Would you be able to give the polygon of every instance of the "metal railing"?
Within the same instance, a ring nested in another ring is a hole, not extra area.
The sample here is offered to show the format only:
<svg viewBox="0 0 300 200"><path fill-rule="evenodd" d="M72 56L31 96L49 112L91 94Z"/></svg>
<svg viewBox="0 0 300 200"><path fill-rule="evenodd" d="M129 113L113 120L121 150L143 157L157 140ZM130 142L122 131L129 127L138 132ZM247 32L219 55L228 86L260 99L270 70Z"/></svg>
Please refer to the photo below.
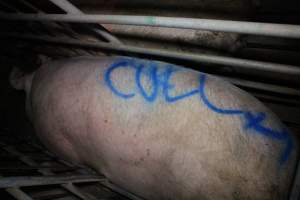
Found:
<svg viewBox="0 0 300 200"><path fill-rule="evenodd" d="M300 25L265 23L224 20L169 17L153 16L117 15L97 15L85 14L78 8L67 0L48 0L68 14L48 14L42 9L32 5L29 1L21 0L23 4L37 13L24 13L17 8L11 3L5 3L0 1L0 5L16 13L0 13L0 20L7 22L17 22L21 21L35 23L41 22L44 27L54 34L52 35L44 35L35 30L31 30L32 34L16 33L0 33L0 39L6 39L26 41L51 45L55 45L88 49L89 54L96 49L111 53L116 52L123 54L132 53L136 55L144 55L151 56L210 64L212 68L219 68L223 66L229 66L237 69L246 74L259 75L263 72L268 76L275 76L276 80L295 81L300 81L300 67L292 65L238 58L228 56L194 53L180 52L149 48L144 48L125 44L106 29L100 24L112 24L127 25L192 29L215 31L276 37L294 39L300 39ZM92 177L77 177L75 181L69 177L59 177L54 174L51 169L40 167L34 160L18 151L13 147L2 144L1 147L12 155L16 156L30 167L37 168L39 173L47 177L44 179L40 177L31 177L31 181L26 177L10 177L0 179L0 187L5 187L6 191L18 199L26 199L31 200L33 199L20 188L24 186L41 184L42 181L52 184L57 184L80 199L87 200L91 198L81 192L73 183L82 179L84 181L96 181L107 187L112 189L122 195L132 199L140 199L115 186L105 179ZM295 97L295 99L284 99L278 96L271 96L263 94L257 94L258 97L269 98L273 101L278 101L286 103L292 103L300 105L299 101L300 91L298 89L252 81L233 78L223 77L236 85L253 89ZM94 32L102 41L85 41L80 38L81 35L70 26L70 23L80 23L84 29ZM291 196L291 200L296 200L299 196L299 172ZM65 30L64 37L58 34L57 30L52 30L54 26ZM31 28L25 27L23 31L29 30ZM56 176L55 181L49 176ZM8 184L13 179L13 185ZM52 24L49 28L46 24Z"/></svg>
<svg viewBox="0 0 300 200"><path fill-rule="evenodd" d="M228 32L244 34L262 35L267 36L290 38L300 39L300 26L298 25L265 23L254 22L224 20L206 19L187 18L171 17L149 16L114 15L78 14L8 14L0 13L0 19L10 20L33 21L52 21L63 22L90 23L113 24L144 26L154 26L174 28L195 29L214 31Z"/></svg>
<svg viewBox="0 0 300 200"><path fill-rule="evenodd" d="M1 132L0 152L4 150L7 154L4 159L2 153L0 156L1 160L0 167L0 171L11 170L9 171L29 170L28 175L24 176L10 176L6 177L5 174L0 174L0 187L19 200L33 200L34 198L23 190L27 187L35 187L56 185L62 188L68 192L66 195L70 197L74 196L82 200L95 200L101 198L101 196L95 196L91 194L87 195L83 193L79 186L73 184L86 183L93 184L100 189L108 190L106 188L110 190L111 195L115 196L119 195L119 199L128 199L141 200L141 198L137 197L130 193L112 184L103 176L95 174L83 167L74 165L58 159L53 155L38 145L33 143L29 143L26 141L21 141L15 138L14 144L7 143ZM16 165L14 168L8 168L7 165L6 160L13 160L9 158L14 158L15 162L21 161L25 166ZM31 149L30 153L24 153L14 146L16 145ZM64 169L61 170L69 172L67 174L61 175L58 170L58 165L62 165ZM45 162L40 162L38 157L34 156L36 153L41 154L44 158ZM52 164L46 167L42 164L48 161L49 159ZM32 170L41 175L30 175ZM49 188L48 196L51 196L51 188Z"/></svg>

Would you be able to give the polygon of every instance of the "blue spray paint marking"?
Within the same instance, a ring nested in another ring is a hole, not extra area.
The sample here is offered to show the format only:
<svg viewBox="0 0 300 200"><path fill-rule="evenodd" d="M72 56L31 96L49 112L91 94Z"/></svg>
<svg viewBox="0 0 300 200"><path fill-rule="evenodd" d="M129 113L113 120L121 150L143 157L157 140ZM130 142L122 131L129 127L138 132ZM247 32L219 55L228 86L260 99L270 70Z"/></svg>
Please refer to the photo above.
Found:
<svg viewBox="0 0 300 200"><path fill-rule="evenodd" d="M142 85L141 80L143 73L144 65L141 64L141 65L137 67L135 78L136 83L139 90L141 94L147 101L152 102L157 98L158 92L158 87L159 87L158 83L157 72L157 68L152 66L150 66L149 71L149 77L152 82L152 92L149 96Z"/></svg>
<svg viewBox="0 0 300 200"><path fill-rule="evenodd" d="M287 130L284 127L282 130L278 131L272 129L264 126L262 124L263 122L266 118L266 114L261 112L257 113L255 117L250 111L236 110L231 110L219 108L214 105L210 102L205 94L205 87L206 75L202 74L200 74L199 83L200 83L199 88L200 86L200 96L205 105L209 108L215 112L226 115L241 115L245 120L244 129L250 129L254 130L254 133L260 134L271 138L276 139L285 143L285 147L279 161L281 165L285 163L287 161L290 154L292 152L293 146L292 138L290 136Z"/></svg>
<svg viewBox="0 0 300 200"><path fill-rule="evenodd" d="M174 69L173 66L168 66L165 72L162 86L163 90L163 94L167 102L175 102L179 100L181 100L188 97L195 95L199 93L199 90L197 89L195 89L189 92L175 96L170 96L169 92L176 87L174 86L176 85L170 84L171 75L175 72L179 70Z"/></svg>
<svg viewBox="0 0 300 200"><path fill-rule="evenodd" d="M135 95L134 93L126 94L125 94L121 92L117 89L116 88L113 84L112 80L111 79L111 75L113 71L121 67L131 67L127 61L120 61L122 62L117 62L115 63L106 71L104 79L107 85L114 94L118 96L126 99L134 97Z"/></svg>
<svg viewBox="0 0 300 200"><path fill-rule="evenodd" d="M165 101L171 103L179 101L192 96L199 95L201 100L208 108L214 112L225 115L241 116L244 120L243 128L246 130L253 130L253 133L259 134L285 143L285 147L279 161L280 165L284 164L288 160L293 148L293 141L286 128L283 128L279 131L274 130L263 125L266 118L266 114L261 112L254 114L249 111L234 109L226 109L220 108L211 103L205 93L206 75L201 73L199 76L199 88L174 96L169 95L171 91L176 88L174 84L171 83L171 76L181 70L173 65L168 65L162 69L164 69L163 74L158 73L159 69L155 62L151 62L146 69L142 62L136 62L132 59L120 59L120 60L111 65L107 70L104 77L105 83L114 94L124 99L128 99L134 97L138 93L148 102L154 102L159 96L163 96ZM125 68L127 67L135 70L135 79L136 87L134 91L128 94L124 93L115 87L111 78L113 71L119 68ZM142 84L141 80L144 76L150 80L151 84L150 92L147 92ZM161 90L161 95L158 94Z"/></svg>
<svg viewBox="0 0 300 200"><path fill-rule="evenodd" d="M175 96L170 95L171 90L176 87L172 84L170 82L171 77L174 72L179 71L175 67L171 65L167 67L163 74L159 76L157 64L152 61L146 69L143 63L137 63L133 60L127 59L122 59L117 62L113 63L107 70L105 73L104 78L106 84L113 93L118 96L122 98L127 99L134 97L137 92L148 102L154 102L159 96L159 91L162 90L162 95L167 102L175 102L177 101L199 93L199 90L197 89ZM112 79L111 81L111 76L113 72L120 68L131 68L135 70L135 77L136 89L131 93L127 94L121 91L114 85ZM151 84L151 91L147 92L144 87L141 80L144 76L150 80Z"/></svg>

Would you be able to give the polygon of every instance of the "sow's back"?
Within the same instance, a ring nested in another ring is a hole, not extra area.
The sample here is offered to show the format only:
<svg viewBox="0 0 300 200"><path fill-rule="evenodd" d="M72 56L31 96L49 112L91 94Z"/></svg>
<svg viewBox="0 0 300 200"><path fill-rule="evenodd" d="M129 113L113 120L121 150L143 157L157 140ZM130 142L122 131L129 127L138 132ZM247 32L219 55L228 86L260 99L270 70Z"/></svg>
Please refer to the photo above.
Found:
<svg viewBox="0 0 300 200"><path fill-rule="evenodd" d="M87 165L102 173L114 183L146 199L176 199L180 200L205 199L287 199L294 173L298 153L296 141L275 115L256 99L247 93L219 78L170 64L161 62L124 57L105 57L95 58L81 57L50 62L44 65L32 74L17 78L12 73L11 80L16 89L25 89L27 96L26 102L27 111L39 137L46 146L58 155L66 159Z"/></svg>

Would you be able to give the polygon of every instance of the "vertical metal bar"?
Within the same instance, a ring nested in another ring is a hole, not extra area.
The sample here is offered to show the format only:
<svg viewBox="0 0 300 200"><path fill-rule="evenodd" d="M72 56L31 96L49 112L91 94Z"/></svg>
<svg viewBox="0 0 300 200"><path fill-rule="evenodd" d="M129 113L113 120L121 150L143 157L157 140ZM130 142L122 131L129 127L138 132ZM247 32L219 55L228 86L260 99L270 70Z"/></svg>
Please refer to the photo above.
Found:
<svg viewBox="0 0 300 200"><path fill-rule="evenodd" d="M77 14L84 15L84 13L79 9L72 4L67 0L50 0L52 3L59 7L66 12L72 14ZM101 24L97 24L102 28L100 29L91 27L91 30L102 37L110 42L110 43L121 44L121 43L116 37L109 33L109 31L104 28Z"/></svg>
<svg viewBox="0 0 300 200"><path fill-rule="evenodd" d="M294 181L294 183L293 187L291 191L290 200L300 200L300 161L299 159L298 166L296 174Z"/></svg>

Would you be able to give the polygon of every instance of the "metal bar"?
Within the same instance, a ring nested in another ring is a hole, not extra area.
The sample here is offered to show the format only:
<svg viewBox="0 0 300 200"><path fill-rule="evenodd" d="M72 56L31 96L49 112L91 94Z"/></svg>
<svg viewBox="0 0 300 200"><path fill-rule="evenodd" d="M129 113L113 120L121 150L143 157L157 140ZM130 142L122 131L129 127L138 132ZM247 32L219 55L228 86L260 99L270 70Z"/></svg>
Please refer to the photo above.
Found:
<svg viewBox="0 0 300 200"><path fill-rule="evenodd" d="M300 198L300 159L298 162L298 166L296 172L294 182L290 195L290 200L299 200Z"/></svg>
<svg viewBox="0 0 300 200"><path fill-rule="evenodd" d="M0 1L0 6L1 4L5 6L6 6L6 7L11 9L20 14L20 13L25 14L27 14L18 9L13 5L8 4L3 2L4 1ZM44 23L37 22L38 25L44 25L43 28L45 28L50 34L51 35L56 35L52 32L54 31L50 29L46 26L45 25ZM22 2L25 6L29 6L31 9L35 9L37 8L30 6L32 5L23 0L23 2ZM40 31L37 30L33 28L30 28L30 31L36 34L40 34ZM39 12L40 14L43 12ZM53 24L55 23L50 23Z"/></svg>
<svg viewBox="0 0 300 200"><path fill-rule="evenodd" d="M4 166L6 167L0 166L0 170L34 170L47 169L51 169L51 167L47 166L17 166L13 165L15 166L9 166L11 165L7 166L8 165ZM73 171L79 168L73 167L55 167L55 171Z"/></svg>
<svg viewBox="0 0 300 200"><path fill-rule="evenodd" d="M48 156L54 159L59 163L63 164L64 165L68 167L65 169L78 169L76 170L84 169L87 173L87 171L91 173L89 174L96 174L95 171L94 171L86 166L81 165L73 163L68 162L59 158L51 152L43 148L39 145L34 143L30 143L31 146L35 147L38 151L42 152ZM55 171L57 171L56 169L55 167Z"/></svg>
<svg viewBox="0 0 300 200"><path fill-rule="evenodd" d="M48 0L66 12L72 14L85 14L80 10L67 0Z"/></svg>
<svg viewBox="0 0 300 200"><path fill-rule="evenodd" d="M0 180L0 188L21 187L33 186L46 185L53 185L71 183L96 182L98 182L106 180L95 175L81 175L63 176L60 175L58 176L51 175L53 176L28 176L8 177L1 177Z"/></svg>
<svg viewBox="0 0 300 200"><path fill-rule="evenodd" d="M23 192L20 188L16 187L12 187L10 188L5 188L6 193L7 192L14 197L19 200L33 200L30 196ZM4 177L0 176L0 180Z"/></svg>
<svg viewBox="0 0 300 200"><path fill-rule="evenodd" d="M72 4L67 0L50 0L52 3L59 7L66 12L71 14L75 14L84 15L84 13ZM99 29L95 28L89 27L94 32L107 40L112 43L121 44L121 43L116 37L109 33L109 31L104 28L101 24L98 24L101 28L102 29L98 28Z"/></svg>
<svg viewBox="0 0 300 200"><path fill-rule="evenodd" d="M23 4L34 11L38 13L44 13L44 12L30 3L25 0L20 0Z"/></svg>
<svg viewBox="0 0 300 200"><path fill-rule="evenodd" d="M299 90L292 88L275 85L264 83L257 82L240 79L235 78L231 78L222 76L217 76L228 81L236 85L251 88L267 91L277 93L288 95L292 95L295 96L300 97L300 90Z"/></svg>
<svg viewBox="0 0 300 200"><path fill-rule="evenodd" d="M19 200L33 200L30 196L23 192L21 189L17 188L7 188L6 191L14 197Z"/></svg>
<svg viewBox="0 0 300 200"><path fill-rule="evenodd" d="M63 23L59 23L55 24L53 23L49 25L51 25L55 27L60 27L64 29L66 33L66 35L76 39L79 39L80 37L80 35L73 30L70 26L69 24ZM30 8L36 12L42 14L46 14L45 12L38 8L33 5L25 0L21 0L24 5ZM116 42L117 44L117 39L112 36L108 33L104 32L106 31L99 30L100 33L98 34L103 34L103 38L105 35L109 41L109 38L111 42ZM89 51L86 51L90 54L93 55L93 52ZM62 1L58 1L58 3L60 2L64 2ZM68 3L71 5L73 4ZM52 3L54 3L53 1ZM57 6L59 6L58 4ZM97 31L96 29L95 31Z"/></svg>
<svg viewBox="0 0 300 200"><path fill-rule="evenodd" d="M11 146L8 146L3 143L0 142L0 144L4 150L5 150L13 155L18 156L20 160L29 165L30 166L38 166L38 162L37 164L35 161L28 157L24 155ZM73 194L79 198L83 200L88 200L92 199L88 197L79 191L75 186L70 183L68 184L61 184L61 187L65 189ZM38 170L41 174L46 175L53 175L55 174L48 169L40 169Z"/></svg>
<svg viewBox="0 0 300 200"><path fill-rule="evenodd" d="M69 191L77 196L82 195L83 195L78 188L71 183L67 183L65 184L61 184L66 188L68 188L68 192ZM98 198L94 198L96 197L92 195L85 195L84 198L86 200L99 200ZM104 181L104 180L105 179L101 180Z"/></svg>
<svg viewBox="0 0 300 200"><path fill-rule="evenodd" d="M55 24L56 23L50 23L49 25L52 27L57 28L61 28L66 32L68 32L63 34L67 34L66 35L74 38L78 38L79 37L77 33L72 30L68 25L68 24L59 23ZM47 14L44 11L36 7L29 2L25 0L20 0L23 4L36 12L40 14Z"/></svg>
<svg viewBox="0 0 300 200"><path fill-rule="evenodd" d="M88 23L93 23L112 24L153 26L169 27L174 28L196 29L200 29L214 31L231 32L245 34L263 35L268 36L291 38L300 38L300 25L281 24L269 23L249 22L225 20L203 19L190 18L170 17L148 16L141 16L119 15L96 15L86 14L84 15L78 14L16 14L0 13L0 19L7 20L39 21L60 21L65 22Z"/></svg>
<svg viewBox="0 0 300 200"><path fill-rule="evenodd" d="M262 102L267 103L271 101L272 102L280 103L286 105L290 104L290 105L292 104L294 106L300 106L300 102L298 99L298 101L292 98L276 97L278 96L268 95L264 94L251 91L247 91L250 93L254 96L262 101ZM300 121L299 119L299 123L300 125Z"/></svg>
<svg viewBox="0 0 300 200"><path fill-rule="evenodd" d="M105 180L101 182L98 183L101 184L103 186L104 186L118 193L131 199L132 200L144 200L144 199L121 188L113 184L107 180Z"/></svg>
<svg viewBox="0 0 300 200"><path fill-rule="evenodd" d="M93 42L79 41L71 39L62 39L47 37L32 36L28 35L6 34L0 34L0 37L4 38L19 39L52 44L61 45L69 45L79 47L93 48L107 50L113 50L117 51L135 53L137 54L157 56L184 60L196 62L218 64L222 65L226 65L238 67L241 69L246 69L251 71L251 73L258 74L262 71L267 72L279 73L282 77L282 79L286 78L286 80L296 79L297 81L300 76L300 68L296 66L280 64L258 61L229 57L212 55L202 54L194 54L190 53L174 52L170 51L136 47L127 45L119 45L109 44L101 42ZM284 77L285 74L288 77Z"/></svg>

